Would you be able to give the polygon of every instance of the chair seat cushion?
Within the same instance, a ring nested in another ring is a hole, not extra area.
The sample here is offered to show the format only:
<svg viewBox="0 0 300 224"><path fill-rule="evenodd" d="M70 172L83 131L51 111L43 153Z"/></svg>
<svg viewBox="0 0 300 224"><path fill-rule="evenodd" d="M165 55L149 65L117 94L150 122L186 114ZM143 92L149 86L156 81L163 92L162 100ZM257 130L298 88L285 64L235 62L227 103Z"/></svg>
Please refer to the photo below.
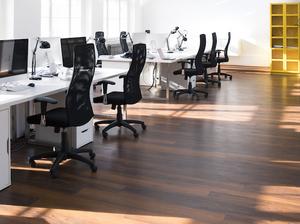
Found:
<svg viewBox="0 0 300 224"><path fill-rule="evenodd" d="M50 110L46 112L46 126L57 127L59 127L64 128L69 126L68 118L66 109L64 108L55 108L57 109ZM32 116L27 117L27 122L30 124L40 124L41 122L41 114L37 114Z"/></svg>
<svg viewBox="0 0 300 224"><path fill-rule="evenodd" d="M125 99L125 97L124 92L112 92L108 94L107 95L107 104L118 105L124 105L126 104ZM105 103L103 102L104 100L104 96L99 96L101 97L97 97L93 99L94 103Z"/></svg>
<svg viewBox="0 0 300 224"><path fill-rule="evenodd" d="M200 72L195 69L193 69L185 68L184 70L184 74L189 77L200 75L202 74L201 70ZM174 73L174 75L178 75L182 74L182 70L180 69L181 70L176 70Z"/></svg>

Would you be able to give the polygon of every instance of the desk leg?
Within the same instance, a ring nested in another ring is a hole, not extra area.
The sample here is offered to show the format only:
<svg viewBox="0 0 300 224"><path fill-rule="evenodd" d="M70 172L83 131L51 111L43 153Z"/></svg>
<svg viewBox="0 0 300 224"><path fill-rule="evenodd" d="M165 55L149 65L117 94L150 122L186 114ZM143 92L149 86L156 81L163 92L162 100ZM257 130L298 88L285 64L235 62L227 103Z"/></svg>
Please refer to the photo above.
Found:
<svg viewBox="0 0 300 224"><path fill-rule="evenodd" d="M166 100L169 100L170 96L170 91L169 78L169 74L167 74L166 79L167 77L166 83L167 87L166 85Z"/></svg>
<svg viewBox="0 0 300 224"><path fill-rule="evenodd" d="M25 138L27 141L30 137L30 126L27 121L26 123L25 121L25 131L24 136L25 134ZM25 114L26 120L27 118L30 114L30 102L26 102L25 105Z"/></svg>
<svg viewBox="0 0 300 224"><path fill-rule="evenodd" d="M169 71L168 73L170 66L168 63L167 68L168 66L166 77L166 100L169 101L170 97L170 84L169 81L170 83L169 76Z"/></svg>

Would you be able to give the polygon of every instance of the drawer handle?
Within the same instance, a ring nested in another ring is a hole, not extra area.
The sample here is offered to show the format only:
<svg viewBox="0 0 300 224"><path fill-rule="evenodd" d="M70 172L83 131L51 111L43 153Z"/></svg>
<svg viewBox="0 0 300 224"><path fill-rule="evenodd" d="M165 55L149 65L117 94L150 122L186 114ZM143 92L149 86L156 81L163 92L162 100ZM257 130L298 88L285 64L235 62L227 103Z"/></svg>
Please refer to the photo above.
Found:
<svg viewBox="0 0 300 224"><path fill-rule="evenodd" d="M84 133L88 131L88 129L81 131L81 133Z"/></svg>

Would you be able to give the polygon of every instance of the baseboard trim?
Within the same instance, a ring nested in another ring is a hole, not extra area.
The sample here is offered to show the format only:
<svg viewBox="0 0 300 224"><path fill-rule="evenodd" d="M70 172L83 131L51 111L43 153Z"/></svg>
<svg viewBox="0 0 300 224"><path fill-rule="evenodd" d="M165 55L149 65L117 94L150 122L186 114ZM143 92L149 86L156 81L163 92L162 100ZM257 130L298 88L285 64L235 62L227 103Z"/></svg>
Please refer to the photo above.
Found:
<svg viewBox="0 0 300 224"><path fill-rule="evenodd" d="M248 72L255 72L266 73L270 74L270 67L260 66L252 66L236 65L224 65L226 64L222 65L222 69L227 70L241 71Z"/></svg>

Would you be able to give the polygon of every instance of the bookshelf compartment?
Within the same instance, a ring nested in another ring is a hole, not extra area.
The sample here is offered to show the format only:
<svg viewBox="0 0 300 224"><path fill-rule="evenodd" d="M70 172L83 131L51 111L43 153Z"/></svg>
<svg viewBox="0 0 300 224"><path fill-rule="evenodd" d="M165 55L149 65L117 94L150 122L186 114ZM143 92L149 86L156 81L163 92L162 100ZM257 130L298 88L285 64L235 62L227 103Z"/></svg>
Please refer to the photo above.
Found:
<svg viewBox="0 0 300 224"><path fill-rule="evenodd" d="M281 61L272 61L272 70L279 71L283 71L283 62Z"/></svg>
<svg viewBox="0 0 300 224"><path fill-rule="evenodd" d="M299 72L299 62L287 62L287 70L290 72Z"/></svg>
<svg viewBox="0 0 300 224"><path fill-rule="evenodd" d="M278 49L283 48L283 38L272 38L272 48L280 48Z"/></svg>
<svg viewBox="0 0 300 224"><path fill-rule="evenodd" d="M294 38L290 39L287 39L287 48L294 48L294 49L298 48L298 39Z"/></svg>
<svg viewBox="0 0 300 224"><path fill-rule="evenodd" d="M279 37L283 37L283 28L281 27L273 27L272 30L272 36L274 37L275 36Z"/></svg>
<svg viewBox="0 0 300 224"><path fill-rule="evenodd" d="M272 23L273 25L282 26L283 24L283 16L272 16Z"/></svg>
<svg viewBox="0 0 300 224"><path fill-rule="evenodd" d="M298 24L298 16L287 16L286 23L287 26L297 26Z"/></svg>
<svg viewBox="0 0 300 224"><path fill-rule="evenodd" d="M273 14L283 14L283 5L272 5L271 12Z"/></svg>
<svg viewBox="0 0 300 224"><path fill-rule="evenodd" d="M298 60L299 58L299 50L297 49L287 49L286 52L286 56L287 60Z"/></svg>
<svg viewBox="0 0 300 224"><path fill-rule="evenodd" d="M283 57L283 49L273 49L272 52L272 58L275 59L281 59L282 61Z"/></svg>
<svg viewBox="0 0 300 224"><path fill-rule="evenodd" d="M287 4L286 7L286 13L289 14L298 14L299 13L298 8L298 4Z"/></svg>
<svg viewBox="0 0 300 224"><path fill-rule="evenodd" d="M298 27L288 27L286 33L287 33L287 37L296 37L297 38L299 34Z"/></svg>

